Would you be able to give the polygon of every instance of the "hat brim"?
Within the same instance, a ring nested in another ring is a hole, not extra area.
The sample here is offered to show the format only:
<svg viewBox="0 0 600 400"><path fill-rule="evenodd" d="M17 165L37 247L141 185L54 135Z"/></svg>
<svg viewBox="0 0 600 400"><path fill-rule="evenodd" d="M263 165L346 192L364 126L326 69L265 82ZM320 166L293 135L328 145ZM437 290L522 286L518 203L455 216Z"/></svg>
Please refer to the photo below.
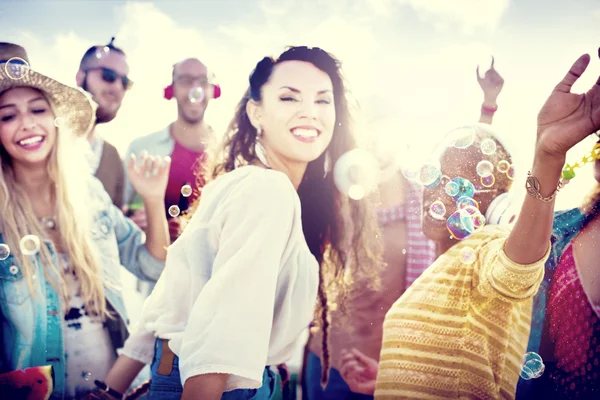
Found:
<svg viewBox="0 0 600 400"><path fill-rule="evenodd" d="M62 119L56 126L65 126L72 131L73 135L82 136L88 134L95 124L97 104L90 98L89 94L80 89L71 87L63 84L53 79L32 70L26 65L8 63L0 64L0 93L13 88L24 87L28 87L39 90L44 93L56 113L55 117Z"/></svg>

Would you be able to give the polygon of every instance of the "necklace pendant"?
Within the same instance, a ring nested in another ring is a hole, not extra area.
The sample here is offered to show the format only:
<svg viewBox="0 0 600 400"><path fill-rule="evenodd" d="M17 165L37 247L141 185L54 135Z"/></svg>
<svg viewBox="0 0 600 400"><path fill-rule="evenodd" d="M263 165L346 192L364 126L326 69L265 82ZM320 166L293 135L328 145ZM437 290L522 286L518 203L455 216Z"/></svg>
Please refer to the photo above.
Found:
<svg viewBox="0 0 600 400"><path fill-rule="evenodd" d="M44 218L43 221L43 225L46 230L55 230L56 228L56 221L54 218L50 217L48 218Z"/></svg>

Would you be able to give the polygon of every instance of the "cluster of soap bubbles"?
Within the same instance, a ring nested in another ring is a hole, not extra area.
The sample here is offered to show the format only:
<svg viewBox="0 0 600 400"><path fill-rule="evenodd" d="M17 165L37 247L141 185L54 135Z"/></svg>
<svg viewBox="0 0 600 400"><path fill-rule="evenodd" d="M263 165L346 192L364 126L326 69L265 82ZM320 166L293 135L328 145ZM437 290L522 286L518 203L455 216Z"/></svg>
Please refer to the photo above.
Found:
<svg viewBox="0 0 600 400"><path fill-rule="evenodd" d="M339 191L346 194L353 200L359 200L376 190L379 183L380 174L378 161L372 154L363 149L354 149L342 155L336 162L333 169L333 176L335 185Z"/></svg>
<svg viewBox="0 0 600 400"><path fill-rule="evenodd" d="M535 379L541 377L544 372L545 366L541 357L537 353L533 352L529 352L524 354L521 361L521 368L520 377L525 380Z"/></svg>
<svg viewBox="0 0 600 400"><path fill-rule="evenodd" d="M200 103L204 100L205 96L204 90L200 87L195 87L191 89L190 90L188 94L188 98L191 103Z"/></svg>
<svg viewBox="0 0 600 400"><path fill-rule="evenodd" d="M95 55L96 59L100 59L105 56L110 52L110 48L107 46L103 46L105 47L99 48L97 49Z"/></svg>
<svg viewBox="0 0 600 400"><path fill-rule="evenodd" d="M5 72L8 78L14 80L20 80L24 78L29 73L30 67L28 62L22 58L18 57L13 57L6 61L4 65Z"/></svg>
<svg viewBox="0 0 600 400"><path fill-rule="evenodd" d="M472 197L462 196L457 201L457 210L449 216L446 222L446 226L452 237L459 240L463 240L470 235L482 229L486 222L485 216L480 212L478 204Z"/></svg>
<svg viewBox="0 0 600 400"><path fill-rule="evenodd" d="M496 167L498 171L498 172L506 174L506 175L509 179L513 180L515 175L514 166L511 164L506 160L502 160L500 161L499 161Z"/></svg>

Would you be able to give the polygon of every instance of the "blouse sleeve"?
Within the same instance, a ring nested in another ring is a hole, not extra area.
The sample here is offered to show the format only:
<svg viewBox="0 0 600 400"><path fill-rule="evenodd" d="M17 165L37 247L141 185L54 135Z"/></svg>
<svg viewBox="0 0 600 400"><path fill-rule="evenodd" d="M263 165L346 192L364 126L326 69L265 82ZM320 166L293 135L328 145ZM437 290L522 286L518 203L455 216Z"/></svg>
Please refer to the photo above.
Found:
<svg viewBox="0 0 600 400"><path fill-rule="evenodd" d="M278 276L284 252L289 241L295 216L297 196L291 183L285 175L271 171L263 171L259 174L252 174L240 182L224 200L218 246L210 278L195 301L182 339L180 352L180 367L182 383L192 376L210 373L230 374L247 383L246 387L260 387L268 353L273 317Z"/></svg>
<svg viewBox="0 0 600 400"><path fill-rule="evenodd" d="M537 292L544 275L544 265L549 256L551 247L549 241L547 253L539 260L531 264L520 264L513 261L506 255L504 248L509 230L505 228L497 228L502 230L480 248L475 267L474 283L479 293L484 296L494 296L507 301L524 300L532 298Z"/></svg>

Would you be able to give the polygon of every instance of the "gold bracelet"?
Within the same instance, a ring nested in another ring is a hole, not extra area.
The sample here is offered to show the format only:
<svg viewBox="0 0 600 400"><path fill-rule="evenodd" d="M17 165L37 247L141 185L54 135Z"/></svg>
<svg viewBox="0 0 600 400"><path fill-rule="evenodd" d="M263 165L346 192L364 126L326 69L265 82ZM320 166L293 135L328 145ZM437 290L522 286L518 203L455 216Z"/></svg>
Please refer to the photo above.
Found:
<svg viewBox="0 0 600 400"><path fill-rule="evenodd" d="M547 197L543 197L540 192L540 184L539 180L528 171L528 176L526 182L526 189L528 194L535 198L544 202L550 202L554 200L556 196L559 191L564 185L564 184L560 179L556 189L551 195Z"/></svg>

